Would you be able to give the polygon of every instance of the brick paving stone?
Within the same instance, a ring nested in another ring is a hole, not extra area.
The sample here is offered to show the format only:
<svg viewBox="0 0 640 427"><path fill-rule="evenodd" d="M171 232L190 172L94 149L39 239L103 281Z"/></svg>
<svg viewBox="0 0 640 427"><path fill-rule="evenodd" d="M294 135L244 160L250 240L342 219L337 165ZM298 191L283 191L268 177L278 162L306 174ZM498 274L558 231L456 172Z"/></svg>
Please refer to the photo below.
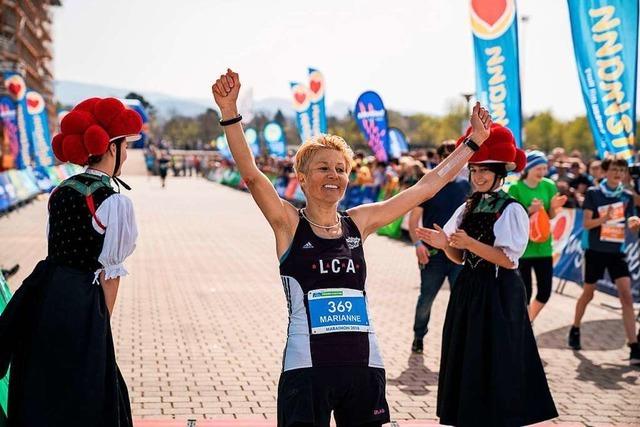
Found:
<svg viewBox="0 0 640 427"><path fill-rule="evenodd" d="M226 423L230 416L240 422L249 415L268 419L266 424L247 423L239 425L273 425L275 401L286 329L286 303L280 283L272 233L248 194L197 179L169 177L166 190L161 189L157 178L127 177L134 190L127 193L134 201L140 234L137 250L126 264L131 274L122 280L112 323L118 360L129 389L139 427L150 426L143 421L175 417L183 421L192 416ZM628 355L619 312L601 305L618 301L599 292L588 310L582 330L584 351L568 351L565 342L580 287L568 283L563 295L555 293L533 327L554 397L561 413L556 423L627 425L640 424L640 370L627 366ZM419 275L412 246L374 235L364 244L368 263L368 294L373 318L387 370L388 398L394 419L434 424L442 324L449 294L446 285L435 300L423 356L410 354L414 310L419 290ZM0 235L6 244L0 245L0 264L21 263L21 271L9 282L13 291L46 253L45 235L46 200L46 196L0 219Z"/></svg>

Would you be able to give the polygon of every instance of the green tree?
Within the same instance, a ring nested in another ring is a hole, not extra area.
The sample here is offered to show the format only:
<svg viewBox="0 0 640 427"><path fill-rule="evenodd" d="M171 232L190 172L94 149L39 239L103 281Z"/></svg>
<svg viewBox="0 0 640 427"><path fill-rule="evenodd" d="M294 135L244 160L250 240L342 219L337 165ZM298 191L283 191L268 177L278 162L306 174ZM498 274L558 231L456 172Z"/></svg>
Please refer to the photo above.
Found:
<svg viewBox="0 0 640 427"><path fill-rule="evenodd" d="M587 157L591 157L594 153L595 147L592 134L586 117L582 116L561 125L562 146L569 152L577 149Z"/></svg>
<svg viewBox="0 0 640 427"><path fill-rule="evenodd" d="M223 132L219 124L220 117L217 111L210 108L208 108L205 112L199 115L196 119L198 123L199 127L199 134L197 138L205 144L207 145L219 135Z"/></svg>
<svg viewBox="0 0 640 427"><path fill-rule="evenodd" d="M165 123L163 127L162 137L170 140L174 148L179 148L183 149L189 147L193 147L201 134L201 125L197 119L183 116L174 116Z"/></svg>
<svg viewBox="0 0 640 427"><path fill-rule="evenodd" d="M524 128L525 139L524 144L525 148L536 148L549 153L555 147L562 146L562 132L561 125L553 116L549 111L546 111L531 117L525 121Z"/></svg>

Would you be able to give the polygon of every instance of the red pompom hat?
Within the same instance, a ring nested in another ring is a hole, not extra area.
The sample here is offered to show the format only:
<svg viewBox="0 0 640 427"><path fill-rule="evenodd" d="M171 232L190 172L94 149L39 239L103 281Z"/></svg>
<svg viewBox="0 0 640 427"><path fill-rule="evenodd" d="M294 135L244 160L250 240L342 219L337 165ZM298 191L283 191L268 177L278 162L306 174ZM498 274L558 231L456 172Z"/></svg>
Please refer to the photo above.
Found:
<svg viewBox="0 0 640 427"><path fill-rule="evenodd" d="M490 131L490 135L486 141L481 145L479 150L470 158L468 164L504 163L507 171L521 172L526 165L526 155L524 151L516 147L515 138L509 129L493 122ZM458 140L456 145L460 144L473 132L470 126L464 135Z"/></svg>
<svg viewBox="0 0 640 427"><path fill-rule="evenodd" d="M102 155L108 150L110 142L123 137L128 141L134 141L140 139L140 133L142 126L142 120L137 112L126 108L117 98L89 98L76 105L61 121L61 132L53 137L52 146L55 155L61 162L69 162L80 165L86 165L90 155Z"/></svg>

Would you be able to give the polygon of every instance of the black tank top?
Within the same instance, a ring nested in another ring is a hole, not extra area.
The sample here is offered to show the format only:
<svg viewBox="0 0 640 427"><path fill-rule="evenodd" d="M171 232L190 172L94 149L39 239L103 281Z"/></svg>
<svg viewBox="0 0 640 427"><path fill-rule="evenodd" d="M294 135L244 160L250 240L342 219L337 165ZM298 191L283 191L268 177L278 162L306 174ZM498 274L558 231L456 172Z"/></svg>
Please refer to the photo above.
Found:
<svg viewBox="0 0 640 427"><path fill-rule="evenodd" d="M93 227L92 222L95 212L106 199L115 193L108 183L109 179L87 173L83 173L69 178L54 190L50 197L49 206L48 258L62 265L75 268L82 271L94 271L102 267L98 259L104 243L104 235L97 232Z"/></svg>
<svg viewBox="0 0 640 427"><path fill-rule="evenodd" d="M343 294L349 294L351 290L358 291L363 296L367 319L371 320L366 307L366 266L360 233L355 223L346 213L339 213L343 234L340 238L332 239L321 238L315 234L307 220L301 215L290 249L283 257L280 266L280 272L288 303L289 313L289 323L287 345L284 356L284 370L306 367L350 365L382 367L382 362L373 330L369 321L368 331L340 332L316 332L312 318L320 318L309 311L310 299L319 295L310 291L325 290L345 290ZM351 306L343 302L348 300L339 298L328 304L333 304L330 316L341 321L354 314L357 310L350 311ZM363 301L359 296L354 301Z"/></svg>

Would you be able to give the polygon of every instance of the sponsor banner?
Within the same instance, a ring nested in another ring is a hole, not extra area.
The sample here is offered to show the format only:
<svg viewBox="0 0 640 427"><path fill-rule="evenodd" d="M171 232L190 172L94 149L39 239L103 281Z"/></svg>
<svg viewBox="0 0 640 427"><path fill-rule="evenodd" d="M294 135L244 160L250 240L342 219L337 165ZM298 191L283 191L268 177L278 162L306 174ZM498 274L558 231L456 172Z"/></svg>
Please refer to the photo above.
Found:
<svg viewBox="0 0 640 427"><path fill-rule="evenodd" d="M3 128L3 140L6 145L2 147L3 161L2 168L9 169L16 167L24 167L24 166L16 164L20 148L19 137L19 133L17 121L17 116L16 103L13 98L8 95L0 96L0 120L2 120Z"/></svg>
<svg viewBox="0 0 640 427"><path fill-rule="evenodd" d="M568 0L568 4L575 57L586 110L597 151L601 159L608 153L622 156L632 163L636 126L637 56L638 42L638 24L639 4L638 0Z"/></svg>
<svg viewBox="0 0 640 427"><path fill-rule="evenodd" d="M319 71L309 67L309 86L308 86L311 104L310 108L310 112L312 135L327 134L327 121L325 105L325 82L323 74Z"/></svg>
<svg viewBox="0 0 640 427"><path fill-rule="evenodd" d="M137 99L128 99L120 99L121 102L130 109L136 111L140 116L142 120L141 139L134 142L131 148L144 148L148 139L149 131L149 116L141 101ZM58 113L59 120L63 119L59 115L63 112Z"/></svg>
<svg viewBox="0 0 640 427"><path fill-rule="evenodd" d="M551 221L553 241L554 276L560 279L571 281L582 285L584 280L583 267L584 250L582 245L583 237L583 211L579 209L562 209ZM632 293L635 301L640 301L640 242L637 235L627 229L625 239L625 251L630 273L632 285ZM602 291L617 296L617 288L608 278L597 283L597 288Z"/></svg>
<svg viewBox="0 0 640 427"><path fill-rule="evenodd" d="M225 135L224 134L219 136L216 140L216 146L219 151L224 158L228 160L233 161L233 158Z"/></svg>
<svg viewBox="0 0 640 427"><path fill-rule="evenodd" d="M33 148L30 139L30 133L31 125L29 116L27 113L26 96L27 88L24 79L19 73L12 71L5 71L3 74L5 89L16 103L16 121L18 128L18 135L19 149L16 159L16 168L22 169L30 165L32 161Z"/></svg>
<svg viewBox="0 0 640 427"><path fill-rule="evenodd" d="M515 0L470 0L471 16L471 25L473 36L476 67L476 95L479 102L489 108L494 122L509 128L515 136L518 147L522 147L521 126L521 100L519 70L517 20Z"/></svg>
<svg viewBox="0 0 640 427"><path fill-rule="evenodd" d="M388 132L389 136L389 157L397 159L401 157L403 153L407 153L409 150L407 139L403 132L399 129L394 127L390 127Z"/></svg>
<svg viewBox="0 0 640 427"><path fill-rule="evenodd" d="M381 98L378 94L372 91L367 91L360 95L356 103L354 111L356 121L359 127L378 161L388 161L389 145L389 141L387 117L387 113Z"/></svg>
<svg viewBox="0 0 640 427"><path fill-rule="evenodd" d="M274 121L270 121L265 126L263 130L263 135L267 148L268 154L280 158L286 157L286 143L285 134L280 124Z"/></svg>
<svg viewBox="0 0 640 427"><path fill-rule="evenodd" d="M290 85L292 94L293 106L296 113L296 122L298 130L302 143L304 143L311 137L313 133L311 121L311 97L309 89L303 84L296 82L291 82Z"/></svg>
<svg viewBox="0 0 640 427"><path fill-rule="evenodd" d="M261 154L259 139L257 131L251 127L244 130L245 138L254 156L255 157L259 157Z"/></svg>
<svg viewBox="0 0 640 427"><path fill-rule="evenodd" d="M37 92L29 89L26 94L26 99L27 111L31 124L31 139L34 150L33 157L35 168L41 168L54 165L54 155L51 146L51 137L49 128L48 117L44 98Z"/></svg>

